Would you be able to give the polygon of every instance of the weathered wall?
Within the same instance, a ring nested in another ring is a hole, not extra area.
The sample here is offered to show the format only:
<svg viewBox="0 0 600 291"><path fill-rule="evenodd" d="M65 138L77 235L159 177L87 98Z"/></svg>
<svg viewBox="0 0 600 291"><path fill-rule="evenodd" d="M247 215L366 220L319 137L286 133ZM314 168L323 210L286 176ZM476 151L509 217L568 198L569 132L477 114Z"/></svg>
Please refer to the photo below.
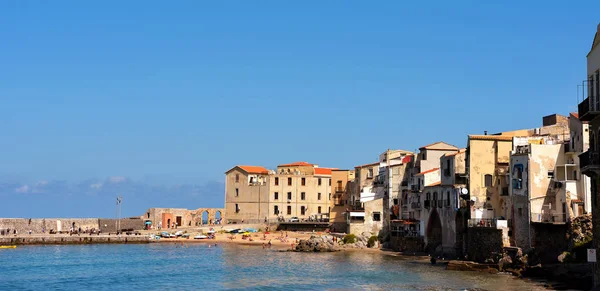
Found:
<svg viewBox="0 0 600 291"><path fill-rule="evenodd" d="M69 231L70 227L74 224L76 229L81 228L82 230L94 228L98 229L99 226L97 218L59 218L37 219L15 218L4 218L0 220L0 229L11 229L11 232L16 229L19 234L24 234L31 230L34 233L42 233L43 229L47 234L50 230L59 231Z"/></svg>
<svg viewBox="0 0 600 291"><path fill-rule="evenodd" d="M502 230L493 228L486 228L476 227L474 228L468 228L468 239L467 246L468 259L477 262L483 262L494 254L501 254L503 250Z"/></svg>
<svg viewBox="0 0 600 291"><path fill-rule="evenodd" d="M248 174L238 169L234 169L226 174L225 206L228 220L239 222L243 219L247 221L250 219L264 219L265 215L270 214L269 209L268 197L269 193L269 183L273 183L269 179L269 175L263 175L266 182L262 185L250 185L248 181ZM240 180L235 180L237 175ZM236 211L236 204L239 210L240 211Z"/></svg>
<svg viewBox="0 0 600 291"><path fill-rule="evenodd" d="M568 250L567 229L567 224L536 223L531 223L532 230L533 244L536 253L539 257L542 263L549 263L558 262L558 256L564 251Z"/></svg>
<svg viewBox="0 0 600 291"><path fill-rule="evenodd" d="M144 227L144 220L137 218L124 218L119 221L120 226L120 230L142 230ZM99 228L103 232L107 233L112 232L116 232L117 219L98 219Z"/></svg>
<svg viewBox="0 0 600 291"><path fill-rule="evenodd" d="M425 247L425 243L422 237L408 237L394 236L393 233L390 239L390 247L395 251L403 252L407 253L416 252L423 252Z"/></svg>
<svg viewBox="0 0 600 291"><path fill-rule="evenodd" d="M354 170L333 170L331 178L332 182L332 198L330 201L330 222L336 225L335 229L346 229L346 219L345 214L348 202L350 198L349 195L349 190L347 187L348 181L354 180ZM340 227L340 225L344 224L344 227Z"/></svg>

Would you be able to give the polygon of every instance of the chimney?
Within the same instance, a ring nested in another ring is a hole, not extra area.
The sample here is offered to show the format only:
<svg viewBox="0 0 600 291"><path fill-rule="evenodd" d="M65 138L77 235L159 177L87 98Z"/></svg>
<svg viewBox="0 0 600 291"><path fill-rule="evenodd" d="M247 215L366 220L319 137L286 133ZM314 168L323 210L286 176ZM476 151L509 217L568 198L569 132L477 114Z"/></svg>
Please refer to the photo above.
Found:
<svg viewBox="0 0 600 291"><path fill-rule="evenodd" d="M484 131L484 135L488 135L488 132L486 131Z"/></svg>

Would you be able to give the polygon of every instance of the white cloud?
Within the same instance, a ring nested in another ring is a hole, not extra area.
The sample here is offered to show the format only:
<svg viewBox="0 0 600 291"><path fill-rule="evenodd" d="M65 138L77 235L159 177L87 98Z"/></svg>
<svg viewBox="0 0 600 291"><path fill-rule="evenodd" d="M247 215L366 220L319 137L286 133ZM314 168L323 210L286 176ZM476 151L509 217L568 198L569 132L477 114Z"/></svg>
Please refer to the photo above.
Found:
<svg viewBox="0 0 600 291"><path fill-rule="evenodd" d="M102 187L102 183L94 183L96 184L92 184L91 183L90 188L95 189L100 189Z"/></svg>
<svg viewBox="0 0 600 291"><path fill-rule="evenodd" d="M24 185L24 186L19 187L15 189L15 192L20 193L25 193L29 192L30 187L28 185Z"/></svg>
<svg viewBox="0 0 600 291"><path fill-rule="evenodd" d="M108 180L112 183L116 183L123 182L127 179L125 177L119 176L115 176L113 177L109 177Z"/></svg>
<svg viewBox="0 0 600 291"><path fill-rule="evenodd" d="M44 186L48 184L48 181L43 180L38 182L37 181L36 186Z"/></svg>

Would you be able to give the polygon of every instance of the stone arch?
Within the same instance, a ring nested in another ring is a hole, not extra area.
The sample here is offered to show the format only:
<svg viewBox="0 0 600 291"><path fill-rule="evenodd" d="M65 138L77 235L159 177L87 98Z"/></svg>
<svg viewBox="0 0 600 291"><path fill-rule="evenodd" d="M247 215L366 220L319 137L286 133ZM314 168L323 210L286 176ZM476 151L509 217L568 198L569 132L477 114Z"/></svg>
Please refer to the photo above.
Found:
<svg viewBox="0 0 600 291"><path fill-rule="evenodd" d="M441 219L437 210L434 208L431 212L429 217L427 226L426 231L427 244L426 249L429 253L435 252L436 248L442 244L442 230L443 232L442 226Z"/></svg>

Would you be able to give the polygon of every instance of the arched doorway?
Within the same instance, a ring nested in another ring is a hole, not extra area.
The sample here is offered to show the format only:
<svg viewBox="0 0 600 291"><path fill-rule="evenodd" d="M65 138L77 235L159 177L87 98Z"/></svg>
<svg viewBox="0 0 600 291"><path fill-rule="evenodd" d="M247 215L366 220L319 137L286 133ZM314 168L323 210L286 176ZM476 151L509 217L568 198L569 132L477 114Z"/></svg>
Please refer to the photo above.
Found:
<svg viewBox="0 0 600 291"><path fill-rule="evenodd" d="M458 211L455 218L456 235L455 242L456 255L460 258L464 256L464 252L463 252L465 248L464 244L466 233L466 224L465 217L461 211Z"/></svg>
<svg viewBox="0 0 600 291"><path fill-rule="evenodd" d="M222 218L222 216L221 211L217 210L215 213L215 223L220 224L221 224Z"/></svg>
<svg viewBox="0 0 600 291"><path fill-rule="evenodd" d="M202 210L201 218L201 222L203 225L208 224L209 216L208 218L209 214L208 211L204 210L203 212Z"/></svg>
<svg viewBox="0 0 600 291"><path fill-rule="evenodd" d="M167 219L167 228L171 228L171 219L169 219L171 218Z"/></svg>
<svg viewBox="0 0 600 291"><path fill-rule="evenodd" d="M442 227L441 220L436 208L431 212L426 230L427 243L426 250L430 253L434 253L438 246L442 245Z"/></svg>

